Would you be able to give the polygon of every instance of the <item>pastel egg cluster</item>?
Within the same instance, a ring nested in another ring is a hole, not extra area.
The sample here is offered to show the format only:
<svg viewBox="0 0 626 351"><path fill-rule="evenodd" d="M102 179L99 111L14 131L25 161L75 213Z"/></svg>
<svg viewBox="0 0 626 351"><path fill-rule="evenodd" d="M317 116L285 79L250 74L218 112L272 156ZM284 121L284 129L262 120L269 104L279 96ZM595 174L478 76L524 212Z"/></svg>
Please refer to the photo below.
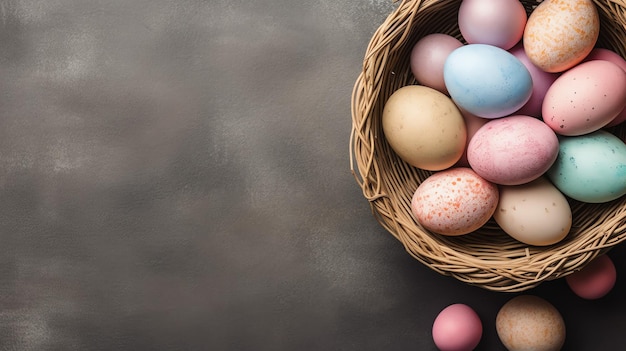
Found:
<svg viewBox="0 0 626 351"><path fill-rule="evenodd" d="M545 246L554 244L566 238L572 227L571 200L589 203L609 202L626 195L626 143L611 129L626 120L626 61L614 51L597 46L600 30L600 17L593 0L545 0L528 13L519 0L463 0L459 8L458 23L463 41L443 33L433 33L418 39L411 52L410 66L417 83L397 89L385 103L381 122L386 140L399 157L413 166L433 173L416 188L411 203L412 213L419 224L434 233L450 236L464 235L475 231L492 219L511 237L528 245Z"/></svg>

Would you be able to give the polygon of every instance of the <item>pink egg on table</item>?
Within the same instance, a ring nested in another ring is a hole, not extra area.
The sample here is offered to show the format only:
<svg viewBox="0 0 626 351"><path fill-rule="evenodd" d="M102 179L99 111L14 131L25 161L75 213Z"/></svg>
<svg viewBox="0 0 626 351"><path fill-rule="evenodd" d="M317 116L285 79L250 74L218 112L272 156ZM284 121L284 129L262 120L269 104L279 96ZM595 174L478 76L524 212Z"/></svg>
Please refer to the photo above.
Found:
<svg viewBox="0 0 626 351"><path fill-rule="evenodd" d="M422 38L413 46L410 56L410 65L412 73L419 84L432 88L446 94L448 94L444 81L443 70L445 61L449 54L455 49L463 46L462 42L455 38L449 35L440 33L433 33Z"/></svg>
<svg viewBox="0 0 626 351"><path fill-rule="evenodd" d="M626 60L619 55L615 52L611 50L602 48L594 48L591 52L583 61L584 62L594 60L604 60L612 62L621 67L626 72ZM605 126L608 127L612 127L622 123L622 122L626 121L626 107L621 113Z"/></svg>
<svg viewBox="0 0 626 351"><path fill-rule="evenodd" d="M566 276L566 282L574 293L580 297L586 299L597 299L603 297L611 291L616 281L616 269L611 259L605 254L596 258L579 271Z"/></svg>
<svg viewBox="0 0 626 351"><path fill-rule="evenodd" d="M527 183L539 177L547 171L557 159L559 148L559 142L556 134L553 130L540 120L531 116L515 115L492 120L487 123L474 134L467 148L467 157L472 169L479 175L487 180L500 185L518 185Z"/></svg>
<svg viewBox="0 0 626 351"><path fill-rule="evenodd" d="M519 0L462 0L458 14L458 23L461 34L466 41L471 44L487 44L499 47L505 50L508 50L521 40L527 20L527 15L524 7Z"/></svg>
<svg viewBox="0 0 626 351"><path fill-rule="evenodd" d="M522 43L521 42L508 51L521 61L528 70L532 78L533 83L531 96L527 103L519 110L514 114L526 115L541 118L542 105L545 95L549 88L560 75L557 73L550 73L541 69L531 62L526 54Z"/></svg>
<svg viewBox="0 0 626 351"><path fill-rule="evenodd" d="M483 327L480 319L476 312L470 307L464 304L457 303L449 306L442 310L435 319L432 330L432 334L435 344L440 351L470 351L475 349L479 343L482 337Z"/></svg>

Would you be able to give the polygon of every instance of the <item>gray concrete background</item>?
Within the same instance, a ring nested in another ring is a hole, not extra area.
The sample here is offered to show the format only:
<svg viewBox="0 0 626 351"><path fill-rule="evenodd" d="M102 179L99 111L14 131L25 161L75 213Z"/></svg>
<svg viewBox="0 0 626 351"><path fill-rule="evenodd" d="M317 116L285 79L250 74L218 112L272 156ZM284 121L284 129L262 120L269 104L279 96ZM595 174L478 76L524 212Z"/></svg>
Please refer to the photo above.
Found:
<svg viewBox="0 0 626 351"><path fill-rule="evenodd" d="M474 307L484 321L483 350L502 350L495 333L495 313L511 295L491 293L437 274L417 263L376 223L349 170L350 95L369 38L395 5L385 0L308 1L166 0L0 0L0 337L0 350L435 350L429 330L437 313L451 303L464 302ZM614 349L623 344L626 308L623 277L610 295L599 301L581 302L560 282L550 282L531 292L549 299L564 315L568 328L568 350ZM621 271L626 271L621 247L613 258Z"/></svg>

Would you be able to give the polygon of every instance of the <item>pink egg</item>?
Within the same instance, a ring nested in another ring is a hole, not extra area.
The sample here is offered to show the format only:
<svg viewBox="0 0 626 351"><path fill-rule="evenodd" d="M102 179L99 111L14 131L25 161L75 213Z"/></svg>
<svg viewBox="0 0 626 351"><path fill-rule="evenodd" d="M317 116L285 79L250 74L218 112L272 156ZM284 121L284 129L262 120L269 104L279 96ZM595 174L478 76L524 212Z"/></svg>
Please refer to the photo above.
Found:
<svg viewBox="0 0 626 351"><path fill-rule="evenodd" d="M479 175L487 180L500 185L518 185L530 182L545 173L552 165L558 156L559 146L559 141L553 130L540 120L529 116L517 115L492 120L487 123L474 134L467 148L467 157L472 169Z"/></svg>
<svg viewBox="0 0 626 351"><path fill-rule="evenodd" d="M412 212L417 222L430 231L443 235L452 236L464 235L472 232L484 225L492 216L496 209L499 197L499 191L496 185L489 182L479 176L471 168L460 167L451 168L432 174L419 185L412 198L411 207Z"/></svg>
<svg viewBox="0 0 626 351"><path fill-rule="evenodd" d="M467 147L473 136L483 125L487 123L490 119L479 117L472 114L465 110L460 108L460 111L464 119L466 126L467 136L465 149L460 159L455 166L460 167L470 167L469 163L467 159Z"/></svg>
<svg viewBox="0 0 626 351"><path fill-rule="evenodd" d="M526 115L541 118L542 104L546 93L548 89L554 82L558 78L559 74L555 73L551 73L544 71L532 63L526 54L522 43L521 42L508 51L520 60L528 70L532 78L533 84L531 97L525 105L514 114Z"/></svg>
<svg viewBox="0 0 626 351"><path fill-rule="evenodd" d="M499 47L505 50L508 50L521 40L527 20L527 15L524 7L519 0L462 0L458 14L458 23L461 34L466 41L471 44L487 44Z"/></svg>
<svg viewBox="0 0 626 351"><path fill-rule="evenodd" d="M612 62L621 67L626 72L626 60L619 55L615 52L607 49L601 48L594 48L591 52L583 61L584 62L594 60L604 60ZM622 122L626 121L626 107L621 113L605 126L608 127L612 127L622 123Z"/></svg>
<svg viewBox="0 0 626 351"><path fill-rule="evenodd" d="M444 81L443 70L445 61L449 54L455 49L463 45L458 39L446 34L435 33L425 36L416 43L412 49L410 57L410 65L412 73L419 84L430 87L443 93L448 94Z"/></svg>
<svg viewBox="0 0 626 351"><path fill-rule="evenodd" d="M616 64L626 71L626 60L619 55L615 52L611 50L602 48L594 48L591 52L583 61L584 62L594 60L604 60L612 62Z"/></svg>
<svg viewBox="0 0 626 351"><path fill-rule="evenodd" d="M616 269L611 259L605 254L596 258L579 271L566 276L566 282L574 293L580 297L586 299L597 299L603 297L611 291L616 281Z"/></svg>
<svg viewBox="0 0 626 351"><path fill-rule="evenodd" d="M433 339L438 349L442 351L470 351L475 349L479 343L482 337L483 327L480 319L476 312L470 307L464 304L453 304L442 310L435 319L432 330Z"/></svg>
<svg viewBox="0 0 626 351"><path fill-rule="evenodd" d="M542 105L542 119L559 135L574 136L590 133L604 127L614 119L626 107L626 71L610 61L600 60L594 60L579 64L565 72L551 85L547 92Z"/></svg>

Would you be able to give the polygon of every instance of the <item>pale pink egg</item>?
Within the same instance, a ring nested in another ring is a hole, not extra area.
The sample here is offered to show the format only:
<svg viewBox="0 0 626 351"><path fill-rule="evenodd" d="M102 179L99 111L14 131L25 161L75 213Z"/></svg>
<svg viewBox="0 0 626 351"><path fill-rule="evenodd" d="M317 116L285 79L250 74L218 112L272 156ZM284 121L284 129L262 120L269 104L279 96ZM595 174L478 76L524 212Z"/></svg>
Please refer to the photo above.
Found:
<svg viewBox="0 0 626 351"><path fill-rule="evenodd" d="M602 48L594 48L591 52L585 59L583 62L594 60L604 60L612 62L621 67L626 72L626 60L614 51ZM621 113L605 126L608 127L612 127L626 121L626 107Z"/></svg>
<svg viewBox="0 0 626 351"><path fill-rule="evenodd" d="M470 307L464 304L453 304L442 310L435 319L432 329L433 340L440 351L470 351L475 349L481 340L483 330L481 320L475 311Z"/></svg>
<svg viewBox="0 0 626 351"><path fill-rule="evenodd" d="M470 233L480 228L491 218L496 209L499 197L499 191L496 185L489 182L476 174L472 169L464 167L459 167L447 169L433 174L421 183L413 195L411 203L411 210L416 220L425 228L435 233L450 236L456 236Z"/></svg>
<svg viewBox="0 0 626 351"><path fill-rule="evenodd" d="M589 263L581 270L566 276L566 282L574 293L580 297L586 299L597 299L603 297L611 291L615 284L617 275L615 266L610 258L606 255L599 256Z"/></svg>
<svg viewBox="0 0 626 351"><path fill-rule="evenodd" d="M519 0L462 0L458 14L458 23L461 34L466 41L471 44L487 44L499 47L505 50L508 50L521 40L527 20L527 15L524 7Z"/></svg>
<svg viewBox="0 0 626 351"><path fill-rule="evenodd" d="M553 130L540 120L529 116L517 115L492 120L487 123L474 134L467 148L467 157L472 169L482 177L491 182L502 185L518 185L526 183L538 178L550 168L558 156L559 146L559 141Z"/></svg>
<svg viewBox="0 0 626 351"><path fill-rule="evenodd" d="M540 118L542 111L542 105L545 95L549 88L560 75L557 73L551 73L544 71L531 62L526 54L522 43L521 42L508 51L520 60L528 70L531 76L533 84L531 97L525 105L514 114L526 115Z"/></svg>
<svg viewBox="0 0 626 351"><path fill-rule="evenodd" d="M600 60L594 60L579 64L565 72L551 85L547 92L542 105L542 115L544 122L560 135L575 136L590 133L604 127L620 114L626 105L626 71L610 61Z"/></svg>
<svg viewBox="0 0 626 351"><path fill-rule="evenodd" d="M459 40L449 35L440 33L433 33L422 38L413 46L410 56L410 65L412 73L419 84L432 88L446 94L448 94L444 81L443 70L445 61L449 54L455 49L463 45Z"/></svg>

